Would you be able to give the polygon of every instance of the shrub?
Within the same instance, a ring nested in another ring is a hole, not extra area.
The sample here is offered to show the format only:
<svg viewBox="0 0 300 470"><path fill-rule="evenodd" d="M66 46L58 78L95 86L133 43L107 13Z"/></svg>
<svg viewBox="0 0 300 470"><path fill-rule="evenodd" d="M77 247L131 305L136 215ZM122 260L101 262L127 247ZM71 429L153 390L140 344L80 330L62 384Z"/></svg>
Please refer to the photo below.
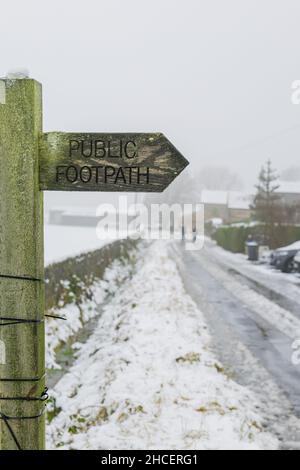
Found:
<svg viewBox="0 0 300 470"><path fill-rule="evenodd" d="M245 245L247 240L250 235L260 243L263 238L264 228L264 224L248 225L244 225L240 225L224 226L219 228L212 234L212 238L216 241L218 245L225 249L234 253L245 253ZM290 225L279 225L274 228L274 246L270 247L270 248L274 249L294 243L296 241L300 240L300 226Z"/></svg>
<svg viewBox="0 0 300 470"><path fill-rule="evenodd" d="M89 298L90 295L89 288L96 279L101 279L106 268L116 259L128 259L133 248L137 245L137 241L130 239L116 241L97 250L73 257L61 262L48 266L45 273L46 281L46 311L59 305L62 306L72 303L80 303L83 298Z"/></svg>

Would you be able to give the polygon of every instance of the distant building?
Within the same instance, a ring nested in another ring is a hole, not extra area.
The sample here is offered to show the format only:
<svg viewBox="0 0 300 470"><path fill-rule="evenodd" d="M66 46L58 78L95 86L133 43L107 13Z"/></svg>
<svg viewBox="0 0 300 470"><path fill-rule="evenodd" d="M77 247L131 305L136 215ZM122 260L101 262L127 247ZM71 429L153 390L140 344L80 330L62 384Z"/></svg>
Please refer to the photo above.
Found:
<svg viewBox="0 0 300 470"><path fill-rule="evenodd" d="M276 191L278 195L280 195L282 202L288 205L300 204L300 182L284 182L284 181L279 183L280 187Z"/></svg>
<svg viewBox="0 0 300 470"><path fill-rule="evenodd" d="M287 221L291 223L300 224L300 182L287 182L283 181L278 184L280 185L276 192L280 198L280 200L285 209Z"/></svg>
<svg viewBox="0 0 300 470"><path fill-rule="evenodd" d="M250 207L253 200L253 196L245 193L239 192L232 192L234 191L228 193L228 215L229 223L233 223L243 221L249 221L251 217L251 211Z"/></svg>
<svg viewBox="0 0 300 470"><path fill-rule="evenodd" d="M96 210L87 208L77 208L79 209L71 208L52 208L49 212L48 223L54 225L80 226L92 227L96 227L97 223L101 218L96 216Z"/></svg>
<svg viewBox="0 0 300 470"><path fill-rule="evenodd" d="M201 196L201 202L205 208L205 222L212 219L219 218L224 221L228 219L228 192L222 191L203 190Z"/></svg>
<svg viewBox="0 0 300 470"><path fill-rule="evenodd" d="M205 221L216 219L222 219L225 224L250 220L251 214L250 206L253 198L253 196L245 193L234 191L221 191L203 190L201 196L201 201L205 208Z"/></svg>

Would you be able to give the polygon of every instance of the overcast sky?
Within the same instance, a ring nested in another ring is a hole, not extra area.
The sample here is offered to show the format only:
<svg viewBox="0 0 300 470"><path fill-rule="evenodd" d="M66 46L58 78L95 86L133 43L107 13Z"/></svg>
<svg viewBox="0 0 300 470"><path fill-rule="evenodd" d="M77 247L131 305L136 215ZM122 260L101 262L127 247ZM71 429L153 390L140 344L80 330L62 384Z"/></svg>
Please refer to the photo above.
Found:
<svg viewBox="0 0 300 470"><path fill-rule="evenodd" d="M279 171L300 161L300 106L291 105L291 83L300 77L300 0L73 0L11 0L2 4L0 18L0 76L4 76L9 69L23 67L28 68L32 77L42 82L44 87L44 130L77 131L163 131L190 161L193 174L207 164L226 165L240 173L248 186L253 184L261 164L270 157Z"/></svg>

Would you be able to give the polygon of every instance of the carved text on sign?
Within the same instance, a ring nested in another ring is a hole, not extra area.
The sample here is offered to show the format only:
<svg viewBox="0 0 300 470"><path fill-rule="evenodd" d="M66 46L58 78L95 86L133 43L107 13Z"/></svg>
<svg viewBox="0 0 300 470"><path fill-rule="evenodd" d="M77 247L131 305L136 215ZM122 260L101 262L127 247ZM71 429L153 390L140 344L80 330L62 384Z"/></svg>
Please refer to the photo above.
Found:
<svg viewBox="0 0 300 470"><path fill-rule="evenodd" d="M188 162L164 135L159 133L113 133L109 134L97 133L65 133L53 132L42 135L40 142L40 189L45 190L74 191L109 191L146 192L162 192L175 179L188 164Z"/></svg>

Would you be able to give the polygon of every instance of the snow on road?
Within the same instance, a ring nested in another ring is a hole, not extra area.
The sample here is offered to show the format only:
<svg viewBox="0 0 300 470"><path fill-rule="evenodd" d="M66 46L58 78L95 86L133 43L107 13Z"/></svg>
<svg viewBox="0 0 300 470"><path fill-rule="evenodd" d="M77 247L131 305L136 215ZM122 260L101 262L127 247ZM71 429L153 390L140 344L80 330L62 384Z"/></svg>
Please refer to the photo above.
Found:
<svg viewBox="0 0 300 470"><path fill-rule="evenodd" d="M231 269L233 268L242 274L256 282L273 290L300 304L299 293L299 288L295 283L295 279L299 279L296 275L291 279L288 275L280 273L278 276L265 266L252 265L243 256L230 253L216 246L207 239L205 247L200 256L204 257L206 270L216 279L220 281L238 299L266 321L270 323L287 336L294 340L299 339L300 335L300 319L292 313L278 305L264 296L256 292L245 284L238 281L221 267L224 265Z"/></svg>
<svg viewBox="0 0 300 470"><path fill-rule="evenodd" d="M177 263L187 291L195 301L204 314L212 335L212 344L217 355L230 375L241 384L251 389L260 403L260 414L264 416L266 429L277 436L281 443L280 449L299 448L300 439L299 412L299 371L292 359L292 339L278 330L278 325L292 333L292 316L290 326L283 317L281 322L278 306L248 287L248 282L244 277L237 274L222 263L222 259L215 257L215 253L209 244L200 251L186 253L182 244L172 245L170 250Z"/></svg>
<svg viewBox="0 0 300 470"><path fill-rule="evenodd" d="M166 243L158 242L149 247L144 256L138 263L138 270L131 279L125 282L105 309L97 327L90 339L79 348L77 361L51 392L55 399L54 418L48 428L48 447L66 449L278 449L278 441L263 430L262 420L257 411L258 406L252 393L226 376L222 366L211 351L210 336L202 314L185 291L175 263L168 257Z"/></svg>
<svg viewBox="0 0 300 470"><path fill-rule="evenodd" d="M235 254L218 247L216 244L207 238L205 244L210 250L210 256L214 256L220 264L220 261L227 266L235 269L245 276L256 282L257 282L271 290L285 296L289 299L300 304L300 297L299 293L300 277L298 274L286 274L269 266L264 264L262 265L254 264L248 261L246 255L240 254Z"/></svg>
<svg viewBox="0 0 300 470"><path fill-rule="evenodd" d="M266 321L270 323L285 335L294 340L299 338L300 334L300 319L295 316L287 310L281 307L265 297L251 289L246 285L238 281L232 276L225 271L216 263L212 263L210 253L203 251L202 254L206 261L205 265L206 269L212 276L223 284L229 292L230 292L238 299Z"/></svg>

